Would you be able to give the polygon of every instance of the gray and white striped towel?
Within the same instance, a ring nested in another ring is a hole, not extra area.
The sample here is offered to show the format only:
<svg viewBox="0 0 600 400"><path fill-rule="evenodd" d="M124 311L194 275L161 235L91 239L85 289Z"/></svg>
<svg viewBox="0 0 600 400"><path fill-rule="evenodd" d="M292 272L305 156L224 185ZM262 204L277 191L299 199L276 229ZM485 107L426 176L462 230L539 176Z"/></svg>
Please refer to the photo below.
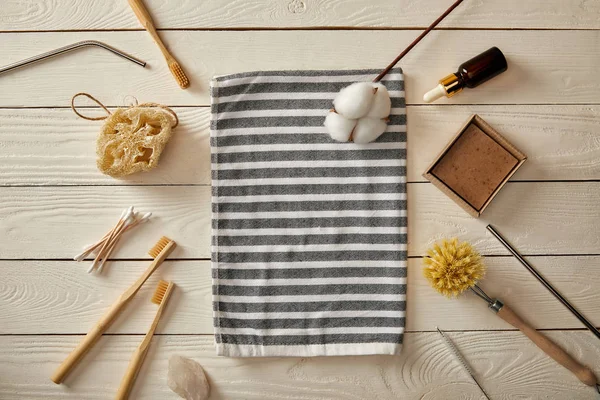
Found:
<svg viewBox="0 0 600 400"><path fill-rule="evenodd" d="M380 71L372 70L346 71L285 71L244 73L218 77L211 81L212 107L211 136L212 182L212 258L215 337L218 355L230 356L295 356L395 354L400 351L405 323L407 222L406 217L406 121L403 74L396 68L383 81L392 97L392 113L387 131L376 142L364 145L333 142L322 124L337 92L352 82L370 80Z"/></svg>

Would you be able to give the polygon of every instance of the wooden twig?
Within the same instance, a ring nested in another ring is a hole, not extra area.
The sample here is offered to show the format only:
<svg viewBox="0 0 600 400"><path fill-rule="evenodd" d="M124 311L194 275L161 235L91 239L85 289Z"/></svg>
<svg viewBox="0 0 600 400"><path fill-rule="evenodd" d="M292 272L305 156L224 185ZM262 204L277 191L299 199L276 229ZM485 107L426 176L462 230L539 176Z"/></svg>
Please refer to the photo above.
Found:
<svg viewBox="0 0 600 400"><path fill-rule="evenodd" d="M449 14L464 0L458 0L451 6L439 17L406 48L372 81L375 82L379 82L400 60L420 41L432 30Z"/></svg>

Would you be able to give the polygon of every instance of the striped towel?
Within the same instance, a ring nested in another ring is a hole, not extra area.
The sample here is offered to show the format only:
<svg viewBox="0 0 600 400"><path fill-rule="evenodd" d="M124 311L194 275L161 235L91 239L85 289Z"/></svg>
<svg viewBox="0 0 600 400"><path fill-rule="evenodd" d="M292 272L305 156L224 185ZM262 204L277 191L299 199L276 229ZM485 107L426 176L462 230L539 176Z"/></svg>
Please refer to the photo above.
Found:
<svg viewBox="0 0 600 400"><path fill-rule="evenodd" d="M388 129L376 142L364 145L333 142L322 124L337 92L352 82L370 80L380 71L286 71L246 73L217 77L211 81L212 109L211 136L212 182L212 258L215 337L218 354L226 356L295 356L395 354L400 351L405 323L406 279L406 120L403 75L397 68L383 80L392 98L392 112Z"/></svg>

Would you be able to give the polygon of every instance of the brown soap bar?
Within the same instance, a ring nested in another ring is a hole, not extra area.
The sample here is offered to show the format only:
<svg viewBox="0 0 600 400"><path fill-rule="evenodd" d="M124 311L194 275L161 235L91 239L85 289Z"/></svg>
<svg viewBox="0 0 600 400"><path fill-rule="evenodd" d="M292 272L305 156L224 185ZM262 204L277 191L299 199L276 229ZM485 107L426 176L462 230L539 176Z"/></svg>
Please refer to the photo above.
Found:
<svg viewBox="0 0 600 400"><path fill-rule="evenodd" d="M480 210L493 193L502 183L518 163L518 159L474 124L472 122L437 163L431 172L439 179L474 208Z"/></svg>

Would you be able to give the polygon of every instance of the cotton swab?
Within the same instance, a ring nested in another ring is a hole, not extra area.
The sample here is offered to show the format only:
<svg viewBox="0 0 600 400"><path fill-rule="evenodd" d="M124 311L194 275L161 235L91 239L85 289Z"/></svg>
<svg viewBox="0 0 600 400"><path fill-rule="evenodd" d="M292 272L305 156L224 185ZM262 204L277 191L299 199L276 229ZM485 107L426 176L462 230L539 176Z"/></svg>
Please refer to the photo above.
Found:
<svg viewBox="0 0 600 400"><path fill-rule="evenodd" d="M92 251L101 246L100 251L86 272L90 273L94 270L99 260L99 256L102 252L108 240L112 237L119 226L122 222L129 211L133 207L131 207L123 211L117 223L94 247Z"/></svg>
<svg viewBox="0 0 600 400"><path fill-rule="evenodd" d="M135 207L131 206L123 211L119 219L113 228L104 235L97 243L86 246L84 250L73 258L79 262L83 260L90 254L95 253L96 255L88 270L88 274L95 270L100 273L122 235L124 233L149 220L153 213L148 212L138 218L139 213L133 211Z"/></svg>
<svg viewBox="0 0 600 400"><path fill-rule="evenodd" d="M98 254L97 259L100 261L97 265L97 270L100 274L105 263L109 257L112 251L116 244L119 240L121 235L125 230L125 228L133 222L134 214L127 217L124 222L113 234L111 239L107 239L105 243L106 251L103 253Z"/></svg>
<svg viewBox="0 0 600 400"><path fill-rule="evenodd" d="M126 221L117 237L115 237L109 245L108 249L100 264L98 265L97 270L98 273L101 273L104 265L107 260L118 242L120 238L121 234L135 227L136 226L145 222L151 217L152 213L146 213L140 218L136 220L137 212Z"/></svg>
<svg viewBox="0 0 600 400"><path fill-rule="evenodd" d="M109 236L104 242L97 256L89 268L87 273L91 273L92 270L97 267L108 245L113 239L119 235L125 222L133 215L134 206L130 206L126 211L124 216L122 215L117 224Z"/></svg>
<svg viewBox="0 0 600 400"><path fill-rule="evenodd" d="M111 234L114 230L116 226L116 225L104 235L101 240L96 243L92 245L86 246L86 247L82 252L78 254L73 258L74 260L79 262L81 261L91 253L98 247L102 245L104 242ZM119 219L119 221L123 218L127 210L124 210L121 215Z"/></svg>

